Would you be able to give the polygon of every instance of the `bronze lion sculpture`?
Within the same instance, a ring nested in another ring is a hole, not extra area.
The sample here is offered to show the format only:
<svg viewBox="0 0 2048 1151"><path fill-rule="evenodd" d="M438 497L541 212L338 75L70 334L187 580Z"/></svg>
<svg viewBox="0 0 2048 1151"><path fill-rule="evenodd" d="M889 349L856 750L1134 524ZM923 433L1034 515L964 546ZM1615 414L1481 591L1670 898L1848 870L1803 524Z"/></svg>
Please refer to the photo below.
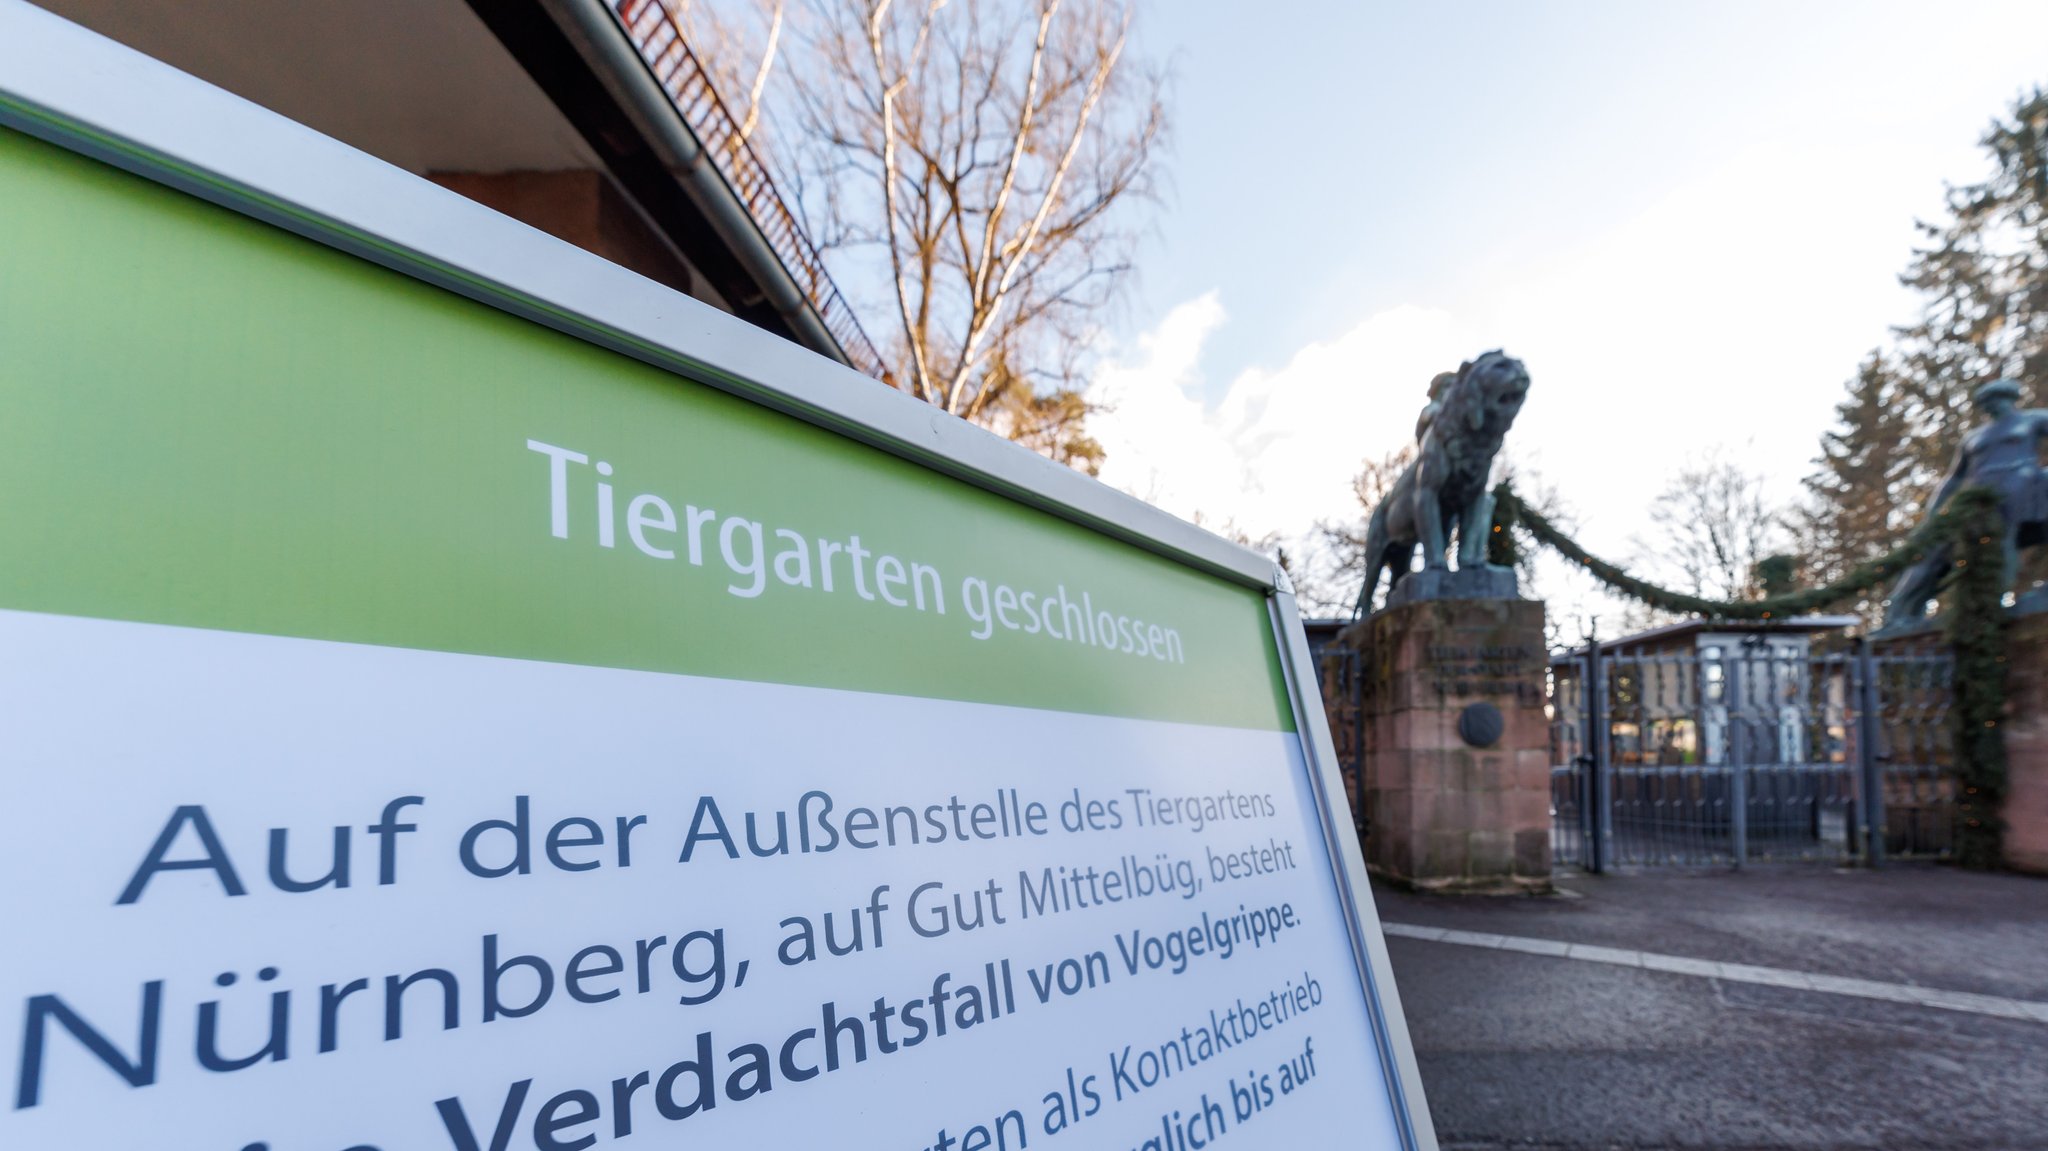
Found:
<svg viewBox="0 0 2048 1151"><path fill-rule="evenodd" d="M1365 545L1366 580L1359 597L1359 614L1367 613L1383 573L1390 571L1389 592L1410 572L1415 548L1421 546L1425 569L1448 569L1447 546L1454 530L1458 535L1458 568L1469 569L1484 565L1494 505L1488 482L1493 461L1526 396L1530 380L1522 363L1495 350L1462 365L1453 378L1432 389L1432 404L1424 414L1417 458L1400 475L1370 515Z"/></svg>

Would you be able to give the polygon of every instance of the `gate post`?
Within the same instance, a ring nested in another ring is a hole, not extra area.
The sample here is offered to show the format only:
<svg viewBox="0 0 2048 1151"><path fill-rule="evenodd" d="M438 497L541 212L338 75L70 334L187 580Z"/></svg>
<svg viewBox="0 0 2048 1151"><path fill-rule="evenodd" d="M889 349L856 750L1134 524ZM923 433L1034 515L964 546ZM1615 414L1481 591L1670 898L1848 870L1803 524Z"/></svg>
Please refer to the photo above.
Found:
<svg viewBox="0 0 2048 1151"><path fill-rule="evenodd" d="M1858 719L1857 744L1860 833L1863 843L1865 865L1874 868L1882 863L1885 851L1885 818L1882 763L1879 750L1881 735L1881 700L1877 675L1877 662L1868 636L1860 636L1857 641L1855 669Z"/></svg>
<svg viewBox="0 0 2048 1151"><path fill-rule="evenodd" d="M1326 684L1326 699L1359 712L1350 731L1359 746L1356 785L1365 818L1364 851L1367 867L1413 888L1446 892L1548 892L1551 883L1550 734L1541 681L1543 616L1540 602L1505 598L1411 598L1346 626L1331 642L1331 651L1349 652L1358 675L1348 692Z"/></svg>
<svg viewBox="0 0 2048 1151"><path fill-rule="evenodd" d="M1606 871L1611 823L1611 804L1609 795L1605 675L1596 631L1588 636L1587 689L1585 749L1586 783L1585 825L1589 828L1587 857L1590 871L1598 875Z"/></svg>
<svg viewBox="0 0 2048 1151"><path fill-rule="evenodd" d="M1749 658L1749 647L1737 647L1737 658L1730 663L1727 685L1730 699L1729 718L1728 760L1730 773L1730 844L1734 868L1741 869L1746 863L1748 825L1747 724L1742 715L1745 702L1743 673Z"/></svg>

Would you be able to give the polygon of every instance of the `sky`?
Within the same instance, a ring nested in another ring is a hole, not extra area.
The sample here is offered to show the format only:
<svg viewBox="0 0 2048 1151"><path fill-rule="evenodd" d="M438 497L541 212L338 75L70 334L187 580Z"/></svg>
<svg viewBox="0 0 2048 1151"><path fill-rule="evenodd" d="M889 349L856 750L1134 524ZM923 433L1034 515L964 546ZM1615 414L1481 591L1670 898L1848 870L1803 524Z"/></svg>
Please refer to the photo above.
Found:
<svg viewBox="0 0 2048 1151"><path fill-rule="evenodd" d="M1162 0L1140 10L1141 49L1172 67L1170 188L1143 246L1130 303L1110 320L1090 396L1109 406L1092 424L1109 453L1101 478L1190 519L1301 541L1319 520L1357 516L1349 482L1362 461L1409 443L1429 377L1494 347L1524 360L1534 383L1506 452L1561 494L1592 551L1624 561L1647 549L1647 507L1681 464L1717 450L1767 476L1776 499L1794 499L1855 366L1918 307L1896 280L1912 253L1914 220L1940 217L1944 181L1966 184L1987 172L1975 141L2023 90L2048 81L2048 3L1998 3L1263 3ZM1536 577L1568 639L1594 614L1613 611L1581 578L1550 565Z"/></svg>

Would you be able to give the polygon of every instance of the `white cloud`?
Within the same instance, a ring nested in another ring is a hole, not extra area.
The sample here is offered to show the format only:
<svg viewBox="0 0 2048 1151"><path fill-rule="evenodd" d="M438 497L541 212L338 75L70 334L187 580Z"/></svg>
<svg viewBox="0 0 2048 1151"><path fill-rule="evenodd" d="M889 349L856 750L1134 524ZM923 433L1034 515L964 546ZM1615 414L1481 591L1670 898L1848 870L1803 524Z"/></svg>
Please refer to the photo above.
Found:
<svg viewBox="0 0 2048 1151"><path fill-rule="evenodd" d="M1210 405L1203 356L1208 339L1229 320L1215 291L1175 306L1127 355L1098 373L1090 394L1114 407L1090 424L1108 452L1102 479L1178 515L1258 537L1276 532L1296 555L1311 554L1314 523L1358 514L1349 485L1362 460L1408 444L1429 377L1489 348L1500 347L1528 363L1534 387L1506 451L1558 489L1592 550L1627 563L1654 499L1681 461L1719 447L1768 476L1775 499L1790 503L1855 363L1912 305L1893 278L1910 244L1910 213L1894 198L1808 199L1787 192L1821 187L1847 160L1837 144L1798 150L1758 143L1569 249L1527 264L1508 259L1480 268L1441 307L1402 306L1362 318L1336 338L1294 349L1281 367L1245 370ZM1546 568L1540 581L1559 619L1614 610L1603 596ZM1914 181L1896 160L1869 160L1898 186Z"/></svg>
<svg viewBox="0 0 2048 1151"><path fill-rule="evenodd" d="M1791 501L1861 355L1887 341L1886 323L1910 317L1912 302L1895 281L1910 244L1910 211L1878 197L1823 197L1815 193L1852 166L1854 158L1822 144L1802 150L1760 145L1736 155L1547 266L1499 270L1459 302L1458 311L1527 362L1533 380L1530 402L1508 442L1547 448L1547 476L1583 516L1590 546L1614 554L1645 524L1647 506L1683 459L1720 448L1770 477L1775 498Z"/></svg>
<svg viewBox="0 0 2048 1151"><path fill-rule="evenodd" d="M1228 320L1215 291L1178 305L1137 343L1136 354L1104 367L1091 386L1091 398L1110 406L1089 425L1108 453L1101 479L1172 512L1215 528L1228 524L1257 537L1274 531L1286 539L1300 539L1321 519L1357 515L1349 484L1364 457L1381 455L1409 441L1430 378L1473 352L1445 312L1406 306L1371 316L1333 340L1303 346L1278 370L1252 369L1236 377L1216 405L1205 404L1201 360L1206 340Z"/></svg>
<svg viewBox="0 0 2048 1151"><path fill-rule="evenodd" d="M1426 306L1402 306L1363 317L1332 340L1267 351L1267 366L1243 371L1218 392L1204 370L1204 347L1229 318L1215 291L1181 303L1095 379L1091 395L1116 407L1091 425L1108 450L1103 479L1177 514L1258 537L1275 532L1301 557L1316 521L1357 515L1349 484L1361 461L1409 442L1428 378L1484 350L1498 346L1527 362L1533 383L1530 401L1507 440L1507 452L1559 491L1591 551L1628 563L1647 530L1649 506L1684 460L1718 448L1767 476L1776 502L1791 503L1859 358L1888 339L1886 324L1911 317L1916 302L1895 280L1913 244L1911 220L1937 186L1925 157L1891 155L1868 125L1794 147L1781 140L1756 140L1562 251L1476 262L1456 288ZM1559 620L1617 611L1592 585L1544 568L1538 580ZM1827 195L1852 170L1887 194ZM1966 155L1951 170L1972 172Z"/></svg>

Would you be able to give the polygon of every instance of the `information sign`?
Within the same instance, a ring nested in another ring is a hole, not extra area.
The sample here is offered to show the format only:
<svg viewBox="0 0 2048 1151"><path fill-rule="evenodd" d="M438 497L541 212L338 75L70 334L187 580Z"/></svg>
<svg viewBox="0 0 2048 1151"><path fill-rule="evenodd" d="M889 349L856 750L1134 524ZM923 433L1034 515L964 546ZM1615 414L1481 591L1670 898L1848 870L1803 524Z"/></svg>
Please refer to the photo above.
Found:
<svg viewBox="0 0 2048 1151"><path fill-rule="evenodd" d="M0 914L9 930L0 958L0 1146L302 1151L636 1147L1134 1148L1433 1145L1288 595L1256 560L707 309L52 19L0 14L0 644Z"/></svg>

